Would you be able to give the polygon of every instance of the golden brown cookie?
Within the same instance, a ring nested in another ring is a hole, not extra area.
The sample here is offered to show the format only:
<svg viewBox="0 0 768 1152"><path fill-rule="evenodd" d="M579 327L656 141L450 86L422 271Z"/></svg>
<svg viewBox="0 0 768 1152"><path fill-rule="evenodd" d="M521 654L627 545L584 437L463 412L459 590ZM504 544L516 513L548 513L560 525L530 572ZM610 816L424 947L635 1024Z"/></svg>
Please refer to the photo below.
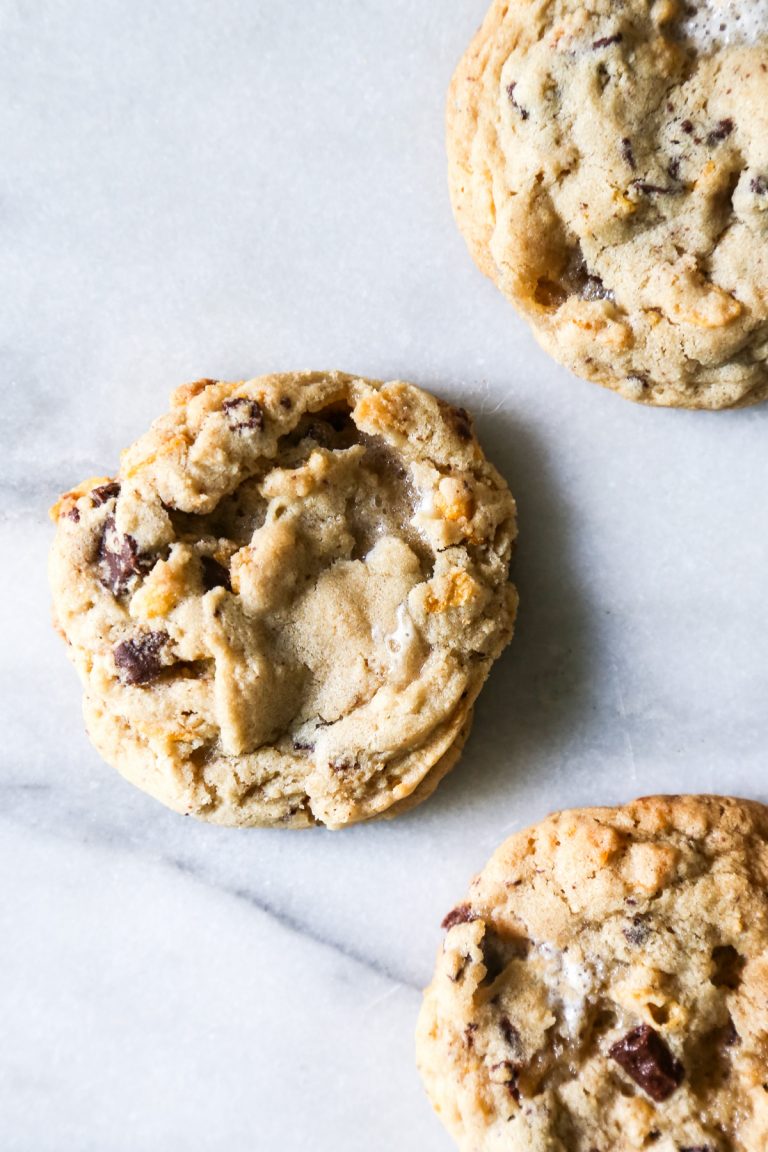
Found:
<svg viewBox="0 0 768 1152"><path fill-rule="evenodd" d="M455 216L478 265L519 309L548 353L575 372L646 404L713 409L759 402L768 392L768 13L764 0L747 4L681 0L591 0L496 0L452 79L447 111L450 187Z"/></svg>
<svg viewBox="0 0 768 1152"><path fill-rule="evenodd" d="M56 619L84 684L87 731L104 757L132 781L176 810L228 825L342 825L400 811L428 795L457 759L471 723L472 705L495 659L511 637L517 598L507 574L515 527L515 505L506 485L479 448L467 414L404 382L379 383L337 373L297 373L233 383L203 380L176 390L170 412L123 454L118 477L88 480L58 501L51 573Z"/></svg>
<svg viewBox="0 0 768 1152"><path fill-rule="evenodd" d="M768 809L761 804L713 796L661 797L642 799L623 807L563 811L505 841L472 885L468 897L445 917L446 936L418 1023L418 1060L432 1102L464 1152L762 1152L768 1145Z"/></svg>

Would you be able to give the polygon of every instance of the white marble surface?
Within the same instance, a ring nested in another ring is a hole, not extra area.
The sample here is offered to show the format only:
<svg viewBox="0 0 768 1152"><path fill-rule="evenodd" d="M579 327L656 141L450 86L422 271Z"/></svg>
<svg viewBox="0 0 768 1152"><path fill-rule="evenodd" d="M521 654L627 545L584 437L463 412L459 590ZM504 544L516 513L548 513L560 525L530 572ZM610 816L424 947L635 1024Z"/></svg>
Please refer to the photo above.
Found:
<svg viewBox="0 0 768 1152"><path fill-rule="evenodd" d="M474 269L452 222L446 193L442 131L444 92L453 66L485 7L485 0L97 0L6 0L0 7L0 356L2 363L2 775L0 779L0 1147L6 1152L144 1152L269 1150L446 1152L450 1145L422 1095L411 1056L420 987L430 975L440 919L502 836L558 805L619 801L650 790L722 790L766 799L768 515L767 409L712 415L643 411L552 365L492 286ZM102 765L83 734L76 677L48 623L46 506L72 481L114 468L118 452L162 410L171 386L199 375L239 376L295 367L336 367L384 377L405 376L475 408L485 443L519 497L521 536L515 571L522 598L518 636L484 692L467 755L431 802L395 823L338 833L228 832L184 821L137 792Z"/></svg>

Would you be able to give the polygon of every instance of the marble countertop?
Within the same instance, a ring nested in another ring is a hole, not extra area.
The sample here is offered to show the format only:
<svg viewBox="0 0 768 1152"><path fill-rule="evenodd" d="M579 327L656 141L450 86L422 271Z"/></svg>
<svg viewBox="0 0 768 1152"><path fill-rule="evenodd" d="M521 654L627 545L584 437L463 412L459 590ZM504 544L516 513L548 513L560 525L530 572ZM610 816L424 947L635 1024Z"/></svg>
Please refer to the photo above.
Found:
<svg viewBox="0 0 768 1152"><path fill-rule="evenodd" d="M655 790L715 790L767 799L768 408L710 415L644 410L573 377L547 359L513 311L473 266L451 218L445 179L442 106L450 74L487 0L293 0L58 1L39 5L10 0L0 12L0 223L2 403L2 773L0 777L0 1022L0 1147L6 1152L144 1152L269 1150L447 1152L451 1146L421 1093L411 1041L422 986L430 977L441 919L501 838L557 806L620 801ZM231 832L197 824L169 813L105 768L83 734L76 676L50 626L44 561L51 534L45 509L71 482L115 468L118 452L163 411L170 388L187 379L317 366L412 380L474 409L483 441L518 496L521 534L514 572L521 596L518 635L484 691L464 759L429 803L395 822L337 833Z"/></svg>

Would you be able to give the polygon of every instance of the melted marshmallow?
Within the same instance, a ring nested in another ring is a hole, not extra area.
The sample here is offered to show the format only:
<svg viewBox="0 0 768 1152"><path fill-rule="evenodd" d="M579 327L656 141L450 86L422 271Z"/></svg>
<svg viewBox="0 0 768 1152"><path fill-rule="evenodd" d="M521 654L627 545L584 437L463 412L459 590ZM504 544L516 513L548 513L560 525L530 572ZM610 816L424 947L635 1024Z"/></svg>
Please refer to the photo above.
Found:
<svg viewBox="0 0 768 1152"><path fill-rule="evenodd" d="M594 977L587 967L578 963L566 952L562 952L549 943L543 943L534 950L542 962L540 974L548 990L552 1003L560 1008L564 1024L569 1035L575 1037L580 1033L586 1014L589 996L594 986Z"/></svg>
<svg viewBox="0 0 768 1152"><path fill-rule="evenodd" d="M738 44L753 44L768 36L768 0L692 0L688 7L695 10L682 21L681 29L684 36L702 53L706 54L723 47Z"/></svg>

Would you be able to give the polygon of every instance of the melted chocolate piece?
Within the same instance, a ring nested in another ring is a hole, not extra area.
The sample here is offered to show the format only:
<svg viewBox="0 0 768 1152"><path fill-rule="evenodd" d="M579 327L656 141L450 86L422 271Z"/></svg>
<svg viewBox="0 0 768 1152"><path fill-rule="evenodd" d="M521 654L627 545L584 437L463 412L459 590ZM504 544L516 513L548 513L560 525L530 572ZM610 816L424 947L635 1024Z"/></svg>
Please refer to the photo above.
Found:
<svg viewBox="0 0 768 1152"><path fill-rule="evenodd" d="M659 1103L668 1099L680 1085L685 1074L682 1064L676 1059L659 1033L644 1024L632 1030L610 1048L609 1055L652 1100Z"/></svg>
<svg viewBox="0 0 768 1152"><path fill-rule="evenodd" d="M145 684L156 678L162 668L159 654L169 638L165 632L154 632L138 638L122 642L114 649L114 659L122 682L131 685Z"/></svg>
<svg viewBox="0 0 768 1152"><path fill-rule="evenodd" d="M522 120L527 120L530 114L528 110L518 103L514 94L516 86L516 82L512 82L507 87L506 91L511 104L519 113Z"/></svg>
<svg viewBox="0 0 768 1152"><path fill-rule="evenodd" d="M262 407L257 401L242 397L237 397L224 402L222 407L226 414L230 429L234 431L261 430L264 426L264 415Z"/></svg>
<svg viewBox="0 0 768 1152"><path fill-rule="evenodd" d="M80 512L76 506L72 506L65 515L69 519L76 523L80 522Z"/></svg>
<svg viewBox="0 0 768 1152"><path fill-rule="evenodd" d="M201 564L203 580L203 584L206 590L209 591L216 587L224 587L227 591L231 591L231 584L229 570L210 556L205 556L201 558Z"/></svg>
<svg viewBox="0 0 768 1152"><path fill-rule="evenodd" d="M707 134L706 141L709 146L713 146L721 142L731 135L734 130L734 122L730 117L722 120Z"/></svg>
<svg viewBox="0 0 768 1152"><path fill-rule="evenodd" d="M122 535L117 531L114 517L110 516L106 519L99 549L99 559L102 571L101 582L116 597L125 593L132 579L146 572L151 566L151 560L140 556L136 540L129 534Z"/></svg>
<svg viewBox="0 0 768 1152"><path fill-rule="evenodd" d="M90 494L92 505L95 507L102 506L110 499L119 495L121 485L117 482L111 482L104 485L98 486L91 490Z"/></svg>
<svg viewBox="0 0 768 1152"><path fill-rule="evenodd" d="M473 921L479 918L478 914L474 912L469 903L462 903L450 911L444 918L441 923L441 927L446 931L457 925Z"/></svg>

